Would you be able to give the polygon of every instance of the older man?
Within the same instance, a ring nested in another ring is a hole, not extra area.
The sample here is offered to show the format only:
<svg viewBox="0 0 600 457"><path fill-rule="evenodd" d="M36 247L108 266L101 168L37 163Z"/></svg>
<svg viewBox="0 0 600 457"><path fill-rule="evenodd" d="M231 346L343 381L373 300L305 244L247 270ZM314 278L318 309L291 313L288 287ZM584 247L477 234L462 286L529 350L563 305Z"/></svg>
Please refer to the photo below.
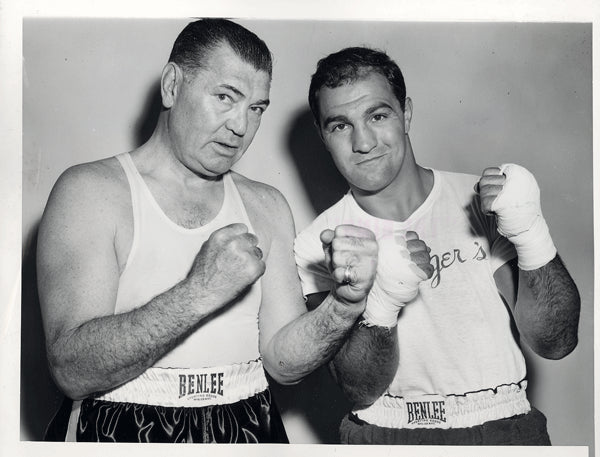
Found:
<svg viewBox="0 0 600 457"><path fill-rule="evenodd" d="M329 269L334 286L321 308L306 314L293 258L292 245L295 233L291 213L282 195L274 189L229 171L249 146L268 106L272 63L268 48L255 34L228 20L208 19L190 23L177 38L160 82L163 109L151 139L135 151L70 168L57 181L48 202L39 231L38 266L39 288L50 367L57 384L71 401L66 401L49 428L47 439L89 441L215 442L284 442L288 440L268 389L264 368L280 383L294 383L332 356L360 313L373 280L378 249L372 232L348 225L335 228L325 241L331 254ZM348 258L354 263L350 277L347 271Z"/></svg>

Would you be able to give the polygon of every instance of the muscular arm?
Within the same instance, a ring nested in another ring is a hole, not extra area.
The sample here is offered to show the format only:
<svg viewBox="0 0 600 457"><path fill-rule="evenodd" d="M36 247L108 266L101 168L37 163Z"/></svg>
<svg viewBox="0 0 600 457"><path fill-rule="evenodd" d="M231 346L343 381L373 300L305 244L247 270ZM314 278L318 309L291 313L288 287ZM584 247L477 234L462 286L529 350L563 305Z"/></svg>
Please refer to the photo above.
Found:
<svg viewBox="0 0 600 457"><path fill-rule="evenodd" d="M518 291L513 313L520 334L530 347L540 356L550 359L559 359L565 357L576 347L578 339L577 335L580 309L580 298L577 288L558 254L553 260L538 269L527 271L518 269ZM510 264L506 264L497 271L495 275L500 291L507 301L514 303L514 299L510 299L515 288L513 279L515 275L516 263L512 263L513 273L510 272Z"/></svg>
<svg viewBox="0 0 600 457"><path fill-rule="evenodd" d="M351 303L330 293L320 306L308 313L303 298L293 253L293 243L295 232L291 213L284 198L277 191L270 191L261 200L260 212L253 211L256 216L252 222L259 234L259 239L264 239L259 233L269 233L270 246L265 273L261 279L263 295L259 319L260 331L260 348L265 367L271 376L277 381L284 384L296 383L315 369L329 361L340 347L346 335L364 309L364 293L363 298ZM376 262L376 243L374 249L372 276Z"/></svg>
<svg viewBox="0 0 600 457"><path fill-rule="evenodd" d="M211 313L222 304L224 296L212 288L203 287L199 280L200 275L190 275L181 282L137 309L126 313L114 315L119 277L119 267L116 252L117 239L116 220L124 215L118 211L119 201L127 200L118 195L119 183L105 166L88 165L70 170L61 177L52 192L40 226L38 246L38 282L48 357L51 371L59 387L72 399L82 399L93 393L113 388L139 375L192 331L204 317ZM231 284L224 284L223 288L232 288ZM194 264L197 271L203 266Z"/></svg>
<svg viewBox="0 0 600 457"><path fill-rule="evenodd" d="M359 406L365 406L371 404L384 393L393 380L398 366L398 347L396 326L390 329L377 326L369 327L361 326L356 323L343 345L330 364L330 370L334 378L349 401Z"/></svg>
<svg viewBox="0 0 600 457"><path fill-rule="evenodd" d="M343 342L345 337L361 313L356 311L350 310L330 293L319 307L311 312L307 312L288 324L275 334L263 350L265 365L270 374L279 382L285 384L291 384L297 382L318 367L328 362L339 349Z"/></svg>
<svg viewBox="0 0 600 457"><path fill-rule="evenodd" d="M330 365L331 373L349 400L359 406L367 406L376 401L386 390L392 382L398 368L399 354L396 322L400 305L409 301L418 293L418 283L426 277L431 277L433 269L430 263L429 249L415 232L406 232L406 248L410 254L412 264L403 259L404 251L397 237L382 236L378 239L379 257L376 280L369 294L367 309L361 318L369 325L355 323L352 330ZM324 295L314 294L309 297L309 307L316 306L322 299ZM413 267L420 271L415 273Z"/></svg>

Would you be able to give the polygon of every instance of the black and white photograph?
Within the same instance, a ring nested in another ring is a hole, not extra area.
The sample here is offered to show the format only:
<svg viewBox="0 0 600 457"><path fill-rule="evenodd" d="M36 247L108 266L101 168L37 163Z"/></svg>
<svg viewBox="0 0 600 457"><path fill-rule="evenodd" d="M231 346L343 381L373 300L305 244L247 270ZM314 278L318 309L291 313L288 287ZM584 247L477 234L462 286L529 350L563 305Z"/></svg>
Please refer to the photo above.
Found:
<svg viewBox="0 0 600 457"><path fill-rule="evenodd" d="M445 20L376 14L372 17L235 13L230 7L220 14L197 7L178 15L24 14L20 20L20 153L18 157L19 183L20 222L4 233L20 240L18 285L3 276L13 301L1 329L16 345L11 358L3 358L3 383L11 381L18 398L1 397L18 409L9 416L17 455L60 454L65 442L119 442L118 453L222 452L358 454L364 444L372 455L538 455L595 456L593 66L594 16L460 19L458 13ZM257 443L262 446L158 447L131 443Z"/></svg>

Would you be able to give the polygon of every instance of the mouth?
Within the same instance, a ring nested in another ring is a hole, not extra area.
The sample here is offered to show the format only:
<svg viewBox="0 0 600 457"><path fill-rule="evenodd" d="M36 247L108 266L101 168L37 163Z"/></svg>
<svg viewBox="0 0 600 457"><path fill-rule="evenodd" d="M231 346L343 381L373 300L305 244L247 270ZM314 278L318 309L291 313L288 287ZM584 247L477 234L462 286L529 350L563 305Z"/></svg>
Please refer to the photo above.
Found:
<svg viewBox="0 0 600 457"><path fill-rule="evenodd" d="M379 159L385 156L387 154L380 154L378 155L366 158L356 163L356 165L361 165L370 163Z"/></svg>
<svg viewBox="0 0 600 457"><path fill-rule="evenodd" d="M215 143L230 154L236 153L240 148L241 144L233 142L231 143L225 142L215 141Z"/></svg>

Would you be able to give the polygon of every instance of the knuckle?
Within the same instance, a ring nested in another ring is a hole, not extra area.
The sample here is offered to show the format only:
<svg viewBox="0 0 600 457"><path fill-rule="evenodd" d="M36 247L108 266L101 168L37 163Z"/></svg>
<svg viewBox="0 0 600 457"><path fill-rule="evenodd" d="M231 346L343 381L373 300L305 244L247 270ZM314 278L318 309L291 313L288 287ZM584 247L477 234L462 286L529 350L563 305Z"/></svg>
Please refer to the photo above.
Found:
<svg viewBox="0 0 600 457"><path fill-rule="evenodd" d="M346 239L347 238L337 237L332 240L331 245L331 246L334 251L339 251L345 248L347 243L346 244Z"/></svg>
<svg viewBox="0 0 600 457"><path fill-rule="evenodd" d="M346 257L343 253L338 251L334 251L332 255L332 261L334 265L345 265L345 261Z"/></svg>

